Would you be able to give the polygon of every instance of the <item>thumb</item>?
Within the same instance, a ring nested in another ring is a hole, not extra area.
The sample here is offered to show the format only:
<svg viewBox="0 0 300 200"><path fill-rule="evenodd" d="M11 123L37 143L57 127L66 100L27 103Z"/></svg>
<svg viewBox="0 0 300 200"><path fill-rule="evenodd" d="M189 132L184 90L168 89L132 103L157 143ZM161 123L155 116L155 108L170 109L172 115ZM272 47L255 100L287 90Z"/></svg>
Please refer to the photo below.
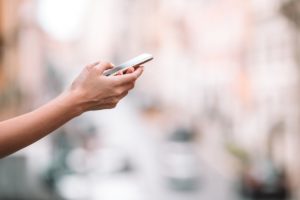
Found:
<svg viewBox="0 0 300 200"><path fill-rule="evenodd" d="M95 68L96 68L96 69L99 74L103 74L104 71L110 69L111 69L115 66L112 64L113 63L107 62L102 61L98 63Z"/></svg>

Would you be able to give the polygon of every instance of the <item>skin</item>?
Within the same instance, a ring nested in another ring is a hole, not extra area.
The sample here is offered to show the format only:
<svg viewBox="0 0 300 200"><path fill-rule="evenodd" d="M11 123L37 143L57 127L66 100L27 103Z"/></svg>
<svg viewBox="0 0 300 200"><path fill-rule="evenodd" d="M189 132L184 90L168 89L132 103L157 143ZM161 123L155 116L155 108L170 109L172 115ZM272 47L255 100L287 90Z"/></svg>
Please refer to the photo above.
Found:
<svg viewBox="0 0 300 200"><path fill-rule="evenodd" d="M76 79L74 81L69 89L51 101L39 108L33 111L5 121L0 122L0 159L15 152L33 143L47 135L67 122L85 112L94 110L111 109L115 107L121 99L125 97L134 86L135 82L142 73L144 67L140 67L135 70L132 68L128 69L124 74L120 73L116 76L107 77L103 75L104 71L112 68L114 66L110 63L104 62L98 62L93 64L86 66Z"/></svg>

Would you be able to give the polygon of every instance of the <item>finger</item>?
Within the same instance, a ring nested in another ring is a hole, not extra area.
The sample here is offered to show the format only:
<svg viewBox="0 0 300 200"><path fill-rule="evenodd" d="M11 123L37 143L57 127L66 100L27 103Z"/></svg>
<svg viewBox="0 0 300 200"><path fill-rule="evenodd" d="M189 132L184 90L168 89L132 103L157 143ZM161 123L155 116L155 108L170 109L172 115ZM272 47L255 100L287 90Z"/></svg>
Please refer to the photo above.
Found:
<svg viewBox="0 0 300 200"><path fill-rule="evenodd" d="M132 67L131 67L127 69L125 73L125 74L129 74L134 72L136 70Z"/></svg>
<svg viewBox="0 0 300 200"><path fill-rule="evenodd" d="M97 61L97 62L90 64L89 64L85 66L85 70L90 71L94 69L94 67L100 63L100 61Z"/></svg>
<svg viewBox="0 0 300 200"><path fill-rule="evenodd" d="M106 103L111 104L116 104L128 94L128 90L124 90L124 92L123 92L119 95L112 97L106 99Z"/></svg>
<svg viewBox="0 0 300 200"><path fill-rule="evenodd" d="M125 74L121 76L116 76L114 77L115 79L118 83L117 85L125 85L129 83L133 82L142 74L143 70L144 69L140 67L132 73L128 74Z"/></svg>
<svg viewBox="0 0 300 200"><path fill-rule="evenodd" d="M119 100L123 99L126 95L127 97L128 91L127 89L126 91L122 93L122 94L117 97Z"/></svg>
<svg viewBox="0 0 300 200"><path fill-rule="evenodd" d="M106 72L114 68L115 67L113 67L109 69L104 71L103 73L105 74ZM115 76L118 75L120 74L115 74Z"/></svg>
<svg viewBox="0 0 300 200"><path fill-rule="evenodd" d="M121 99L125 97L128 93L128 89L124 89L126 88L120 90L118 91L122 91L119 95L115 94L100 100L101 101L98 101L96 106L110 103L116 103Z"/></svg>
<svg viewBox="0 0 300 200"><path fill-rule="evenodd" d="M106 70L112 69L114 66L112 63L108 62L107 62L102 61L98 63L95 67L95 69L99 72L97 73L104 74L102 73Z"/></svg>
<svg viewBox="0 0 300 200"><path fill-rule="evenodd" d="M116 76L123 75L123 71L119 71L116 75Z"/></svg>
<svg viewBox="0 0 300 200"><path fill-rule="evenodd" d="M96 62L92 64L91 65L91 66L95 66L99 64L101 62L99 61Z"/></svg>
<svg viewBox="0 0 300 200"><path fill-rule="evenodd" d="M124 98L128 93L128 91L123 92L121 95L120 95L112 97L106 98L102 100L92 108L92 110L105 107L107 106L116 105L118 104L120 100Z"/></svg>
<svg viewBox="0 0 300 200"><path fill-rule="evenodd" d="M107 104L95 106L90 109L91 111L96 110L111 109L115 108L117 105L118 104L107 103Z"/></svg>
<svg viewBox="0 0 300 200"><path fill-rule="evenodd" d="M132 89L134 88L135 84L134 82L131 82L121 87L121 90L125 92L127 92Z"/></svg>

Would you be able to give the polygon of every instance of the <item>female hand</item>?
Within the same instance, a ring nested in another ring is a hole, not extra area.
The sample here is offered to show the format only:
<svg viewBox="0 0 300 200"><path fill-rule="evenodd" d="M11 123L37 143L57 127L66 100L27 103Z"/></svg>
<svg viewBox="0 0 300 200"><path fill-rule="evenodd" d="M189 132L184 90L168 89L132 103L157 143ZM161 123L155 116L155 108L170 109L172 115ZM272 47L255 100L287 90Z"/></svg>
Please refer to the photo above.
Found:
<svg viewBox="0 0 300 200"><path fill-rule="evenodd" d="M92 110L96 110L114 108L121 99L127 95L129 90L133 88L136 80L143 73L143 68L139 67L135 70L130 68L126 73L118 76L110 76L108 77L103 75L103 71L113 68L113 65L110 63L101 61L90 65L86 66L81 73L75 80L72 84L70 90L68 91L71 95L75 96L75 100L81 113L87 111Z"/></svg>
<svg viewBox="0 0 300 200"><path fill-rule="evenodd" d="M17 117L0 122L0 158L1 158L29 145L47 135L68 121L86 111L103 109L115 107L120 100L127 95L128 91L134 87L134 84L137 78L142 74L143 70L140 66L136 71L127 71L124 75L106 77L103 73L106 70L112 68L112 64L105 62L100 62L86 66L79 76L75 80L68 91L54 99L46 104L35 110Z"/></svg>

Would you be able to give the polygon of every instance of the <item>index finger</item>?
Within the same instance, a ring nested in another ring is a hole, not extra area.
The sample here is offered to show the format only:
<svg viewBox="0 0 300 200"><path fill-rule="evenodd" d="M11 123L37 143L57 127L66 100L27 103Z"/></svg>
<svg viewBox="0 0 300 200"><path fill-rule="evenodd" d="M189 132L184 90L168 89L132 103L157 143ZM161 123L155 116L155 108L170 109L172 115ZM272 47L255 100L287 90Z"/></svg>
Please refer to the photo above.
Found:
<svg viewBox="0 0 300 200"><path fill-rule="evenodd" d="M132 82L133 82L142 74L143 70L142 66L141 68L140 66L138 69L133 72L129 74L119 75L121 76L117 76L111 77L118 81L118 84L121 85L126 84Z"/></svg>

